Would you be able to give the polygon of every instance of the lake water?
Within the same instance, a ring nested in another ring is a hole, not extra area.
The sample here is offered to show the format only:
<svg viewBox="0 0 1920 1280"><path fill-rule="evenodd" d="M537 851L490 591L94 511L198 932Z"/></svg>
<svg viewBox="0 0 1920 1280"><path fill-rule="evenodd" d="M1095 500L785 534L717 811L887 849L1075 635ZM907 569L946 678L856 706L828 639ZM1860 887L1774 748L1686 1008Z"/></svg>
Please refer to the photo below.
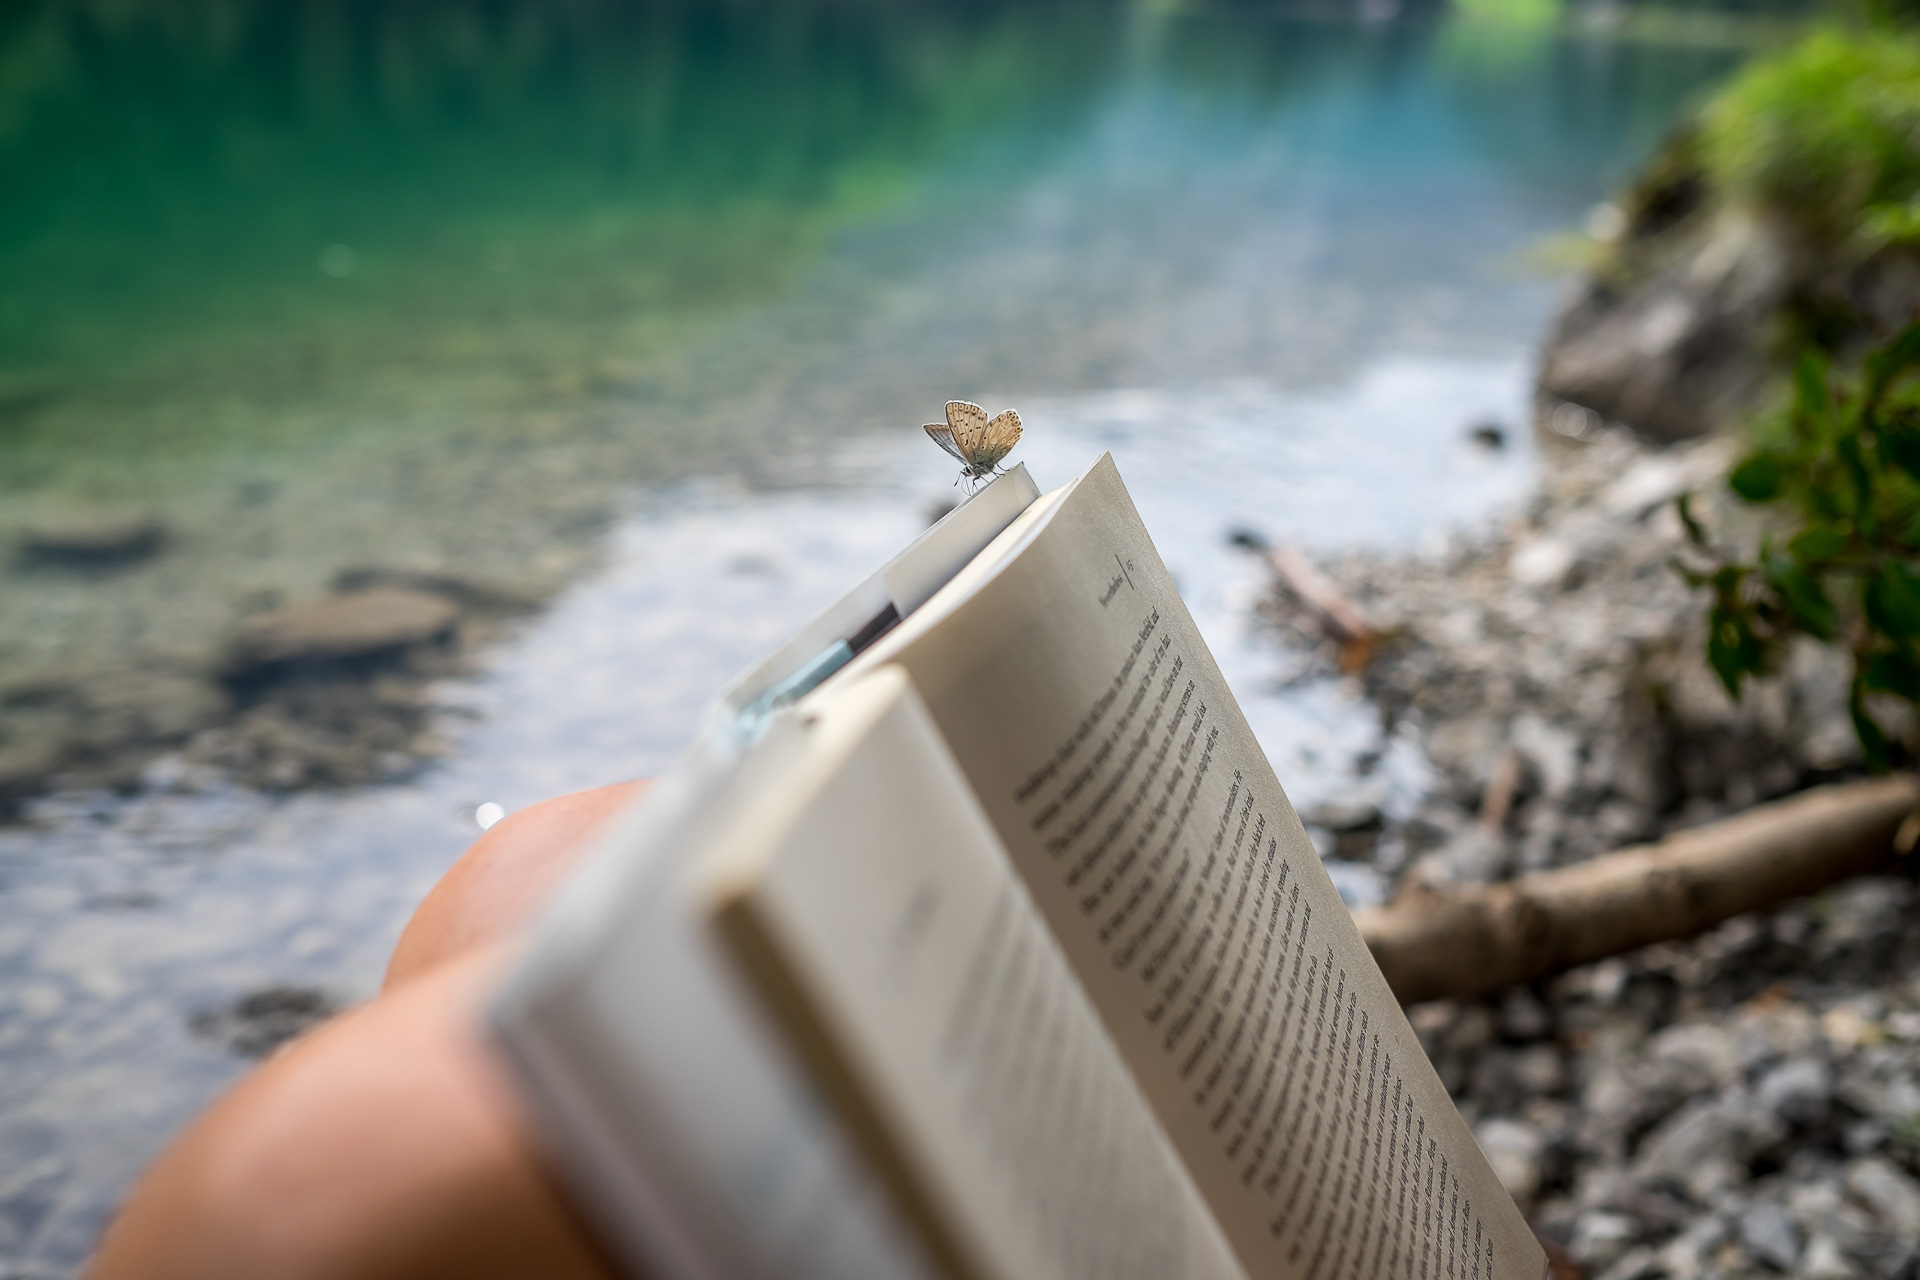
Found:
<svg viewBox="0 0 1920 1280"><path fill-rule="evenodd" d="M1737 45L1568 28L1533 14L1285 21L1229 5L747 5L315 4L17 5L0 33L0 534L70 502L137 504L165 518L173 540L154 563L99 581L0 572L0 684L25 672L200 662L247 610L313 596L346 565L451 569L559 593L473 676L439 689L451 755L410 784L273 798L160 761L140 795L54 794L0 834L0 1277L70 1274L133 1174L244 1063L189 1033L191 1015L276 982L365 997L411 905L475 834L474 811L662 769L709 693L910 538L952 493L952 467L917 431L950 396L1023 411L1022 459L1047 488L1109 448L1297 803L1361 786L1391 807L1412 802L1426 766L1335 682L1301 680L1251 623L1260 567L1225 541L1236 526L1315 546L1419 547L1520 505L1531 481L1531 354L1564 281L1539 272L1539 245L1574 231L1691 99L1739 63ZM1491 422L1508 444L1488 451L1467 434Z"/></svg>

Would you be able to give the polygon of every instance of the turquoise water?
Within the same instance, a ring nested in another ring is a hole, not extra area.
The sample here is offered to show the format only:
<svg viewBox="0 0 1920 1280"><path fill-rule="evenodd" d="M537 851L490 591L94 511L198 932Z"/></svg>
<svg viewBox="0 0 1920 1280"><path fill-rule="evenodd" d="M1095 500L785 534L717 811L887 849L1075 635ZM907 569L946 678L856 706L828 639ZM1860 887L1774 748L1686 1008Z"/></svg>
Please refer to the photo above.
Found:
<svg viewBox="0 0 1920 1280"><path fill-rule="evenodd" d="M955 308L993 315L994 335L956 315L945 350L892 375L864 371L862 417L881 422L934 384L991 376L1039 391L1123 381L1149 370L1208 377L1318 365L1287 352L1285 333L1244 331L1249 307L1282 319L1309 300L1273 296L1324 270L1361 299L1462 287L1496 303L1471 323L1478 339L1520 340L1538 317L1529 287L1498 276L1527 238L1575 221L1739 53L1430 18L1376 26L1275 20L1246 5L1186 9L1112 4L795 4L201 3L20 3L0 23L0 492L57 487L134 494L224 454L300 450L316 436L470 428L534 438L540 415L630 414L633 433L660 437L748 381L781 386L784 338L803 349L832 327L856 326L939 263L1011 232L1034 270L1064 286L1037 298L1017 280L987 279ZM719 387L710 376L728 319L795 300L855 237L884 240ZM1177 337L1113 308L1175 308L1226 285L1228 306ZM1277 261L1258 242L1306 218L1316 238ZM733 451L761 443L688 430L675 449ZM630 472L651 475L673 461L635 442ZM1090 331L1118 324L1136 339L1123 354Z"/></svg>
<svg viewBox="0 0 1920 1280"><path fill-rule="evenodd" d="M1538 14L1288 18L1248 5L516 2L311 3L234 0L24 0L0 12L0 535L66 502L141 504L174 533L156 560L98 580L0 571L0 683L57 664L111 670L205 660L248 608L314 595L346 565L449 568L561 594L468 680L440 689L450 755L412 783L279 799L248 793L164 760L142 795L56 794L0 840L0 1277L71 1272L137 1168L244 1064L187 1033L189 1016L275 981L368 995L410 905L476 832L473 812L664 767L707 694L912 535L952 475L916 430L952 395L1023 408L1031 435L1019 454L1047 486L1110 448L1294 799L1357 783L1361 758L1389 809L1418 790L1422 763L1334 683L1300 686L1248 622L1260 571L1221 538L1235 522L1314 545L1420 546L1526 499L1530 365L1583 221L1688 104L1747 56L1725 28L1585 28ZM1466 431L1491 421L1511 443L1489 454Z"/></svg>

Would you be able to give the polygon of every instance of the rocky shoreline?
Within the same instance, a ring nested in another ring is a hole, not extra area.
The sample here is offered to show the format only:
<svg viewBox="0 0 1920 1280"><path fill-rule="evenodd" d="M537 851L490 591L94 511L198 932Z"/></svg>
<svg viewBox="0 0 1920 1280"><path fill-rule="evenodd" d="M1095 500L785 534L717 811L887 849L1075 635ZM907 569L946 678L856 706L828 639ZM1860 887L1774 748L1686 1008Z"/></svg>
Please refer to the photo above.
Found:
<svg viewBox="0 0 1920 1280"><path fill-rule="evenodd" d="M1484 999L1431 1001L1410 1011L1427 1049L1505 1181L1554 1250L1557 1273L1615 1280L1746 1276L1911 1277L1920 1272L1920 893L1907 878L1859 879L1807 900ZM1693 490L1710 531L1732 541L1752 536L1751 515L1719 496L1727 455L1724 440L1656 451L1570 406L1577 442L1549 438L1542 492L1521 520L1424 557L1345 554L1319 567L1382 638L1355 682L1393 733L1414 737L1436 767L1437 783L1409 817L1389 818L1362 797L1318 806L1305 816L1336 861L1364 863L1391 892L1414 878L1433 886L1498 880L1571 862L1713 819L1777 795L1862 772L1846 709L1845 659L1803 647L1777 677L1734 704L1702 660L1703 605L1670 565L1686 548L1672 498ZM1283 585L1264 608L1284 643L1314 654L1302 677L1335 671L1342 651Z"/></svg>
<svg viewBox="0 0 1920 1280"><path fill-rule="evenodd" d="M1541 490L1525 516L1485 537L1462 541L1431 557L1395 560L1360 554L1334 559L1328 570L1384 638L1357 680L1389 732L1414 734L1444 781L1382 851L1389 875L1412 870L1434 883L1482 882L1559 865L1715 818L1777 796L1863 771L1846 707L1849 672L1844 656L1811 644L1797 647L1782 672L1733 701L1704 662L1704 603L1674 569L1689 553L1673 499L1688 492L1711 537L1738 544L1755 536L1754 514L1725 495L1726 441L1652 451L1615 428L1575 445L1548 448ZM1288 605L1277 598L1270 614L1283 627Z"/></svg>

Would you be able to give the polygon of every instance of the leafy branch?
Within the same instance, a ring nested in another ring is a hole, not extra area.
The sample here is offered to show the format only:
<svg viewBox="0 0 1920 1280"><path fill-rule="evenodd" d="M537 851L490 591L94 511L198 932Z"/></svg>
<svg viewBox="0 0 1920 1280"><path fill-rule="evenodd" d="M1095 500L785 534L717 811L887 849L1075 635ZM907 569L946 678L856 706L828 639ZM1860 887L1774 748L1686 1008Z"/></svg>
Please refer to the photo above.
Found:
<svg viewBox="0 0 1920 1280"><path fill-rule="evenodd" d="M1693 586L1712 590L1706 657L1730 693L1738 699L1746 679L1775 671L1789 641L1798 634L1846 646L1854 659L1849 708L1866 760L1877 771L1893 763L1894 741L1868 705L1870 695L1886 695L1920 705L1920 384L1920 322L1843 371L1815 349L1799 357L1790 406L1761 425L1753 450L1732 469L1727 483L1747 503L1778 509L1783 519L1748 560L1715 549L1684 495L1677 506L1697 563L1675 560L1676 567Z"/></svg>

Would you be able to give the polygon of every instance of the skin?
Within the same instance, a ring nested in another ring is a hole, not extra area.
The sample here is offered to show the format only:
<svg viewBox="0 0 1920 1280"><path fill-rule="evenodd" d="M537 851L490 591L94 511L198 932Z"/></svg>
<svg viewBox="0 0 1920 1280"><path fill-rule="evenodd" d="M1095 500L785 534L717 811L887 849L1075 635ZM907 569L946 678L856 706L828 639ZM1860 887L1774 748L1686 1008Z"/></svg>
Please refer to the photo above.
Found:
<svg viewBox="0 0 1920 1280"><path fill-rule="evenodd" d="M539 1277L543 1280L612 1280L616 1273L542 1166L527 1116L481 1034L480 1009L514 950L514 940L606 821L629 804L646 784L633 783L560 797L507 817L473 845L424 899L394 950L380 996L310 1032L238 1082L157 1159L123 1205L84 1276L91 1280L217 1280L273 1276L278 1280Z"/></svg>

